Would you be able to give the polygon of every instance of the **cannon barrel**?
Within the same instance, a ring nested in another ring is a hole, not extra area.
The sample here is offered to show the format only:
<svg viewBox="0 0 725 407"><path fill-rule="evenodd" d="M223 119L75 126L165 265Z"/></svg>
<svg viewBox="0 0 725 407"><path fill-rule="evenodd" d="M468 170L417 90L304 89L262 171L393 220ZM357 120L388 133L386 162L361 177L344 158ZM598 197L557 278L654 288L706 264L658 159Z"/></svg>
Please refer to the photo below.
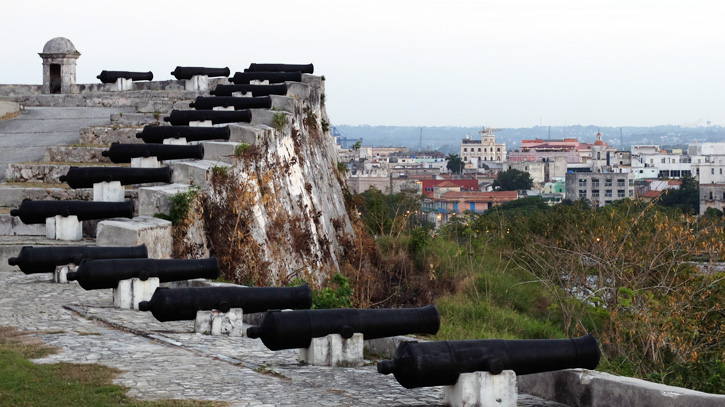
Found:
<svg viewBox="0 0 725 407"><path fill-rule="evenodd" d="M220 274L219 264L216 257L211 257L207 259L114 259L82 261L76 272L70 272L66 275L69 281L77 281L86 290L113 288L118 286L119 281L134 278L138 278L144 281L151 277L157 277L162 282L179 281L198 278L216 279Z"/></svg>
<svg viewBox="0 0 725 407"><path fill-rule="evenodd" d="M8 259L8 264L12 266L18 266L24 274L53 273L56 267L72 263L79 264L82 260L87 259L134 258L147 258L148 254L146 246L143 244L138 246L122 247L73 246L51 246L39 247L27 246L23 247L17 257L12 257Z"/></svg>
<svg viewBox="0 0 725 407"><path fill-rule="evenodd" d="M591 334L583 337L571 339L537 340L473 340L426 342L404 342L398 348L393 359L380 361L377 366L379 372L385 374L393 373L398 382L404 387L410 388L452 385L456 383L460 374L481 371L487 371L493 374L499 374L504 370L512 370L518 375L522 375L571 368L595 369L599 362L600 354L596 339Z"/></svg>
<svg viewBox="0 0 725 407"><path fill-rule="evenodd" d="M244 70L246 72L299 72L309 74L314 74L314 67L312 63L308 64L287 64L265 63L251 63L249 67Z"/></svg>
<svg viewBox="0 0 725 407"><path fill-rule="evenodd" d="M105 167L103 166L85 167L79 167L71 166L67 174L59 177L61 182L67 182L70 187L74 189L81 188L92 188L94 183L120 181L122 185L140 184L147 183L171 183L171 170L169 166L158 168Z"/></svg>
<svg viewBox="0 0 725 407"><path fill-rule="evenodd" d="M134 81L148 80L149 81L153 80L153 74L151 71L145 72L116 71L108 71L104 70L96 77L103 83L114 83L120 78L130 79Z"/></svg>
<svg viewBox="0 0 725 407"><path fill-rule="evenodd" d="M227 123L244 122L250 123L252 119L252 115L250 110L237 110L233 111L213 110L173 110L168 117L164 117L164 121L168 122L173 125L187 125L192 121L202 121L211 120L213 124Z"/></svg>
<svg viewBox="0 0 725 407"><path fill-rule="evenodd" d="M180 320L194 320L198 311L218 310L226 313L232 308L241 308L244 313L253 313L266 311L270 309L309 309L312 304L311 289L307 284L296 287L249 287L233 286L176 288L172 289L160 288L155 291L150 301L144 301L139 304L140 311L151 311L155 318L161 322Z"/></svg>
<svg viewBox="0 0 725 407"><path fill-rule="evenodd" d="M204 75L210 77L228 77L230 74L230 70L228 67L222 68L193 67L187 67L177 66L174 71L171 72L171 75L175 76L179 80L186 79L190 79L194 76L200 75Z"/></svg>
<svg viewBox="0 0 725 407"><path fill-rule="evenodd" d="M232 85L217 85L214 89L210 91L210 95L221 96L232 96L233 93L238 92L246 93L251 92L253 96L283 95L287 95L287 85L283 83L282 84L268 85L252 85L248 84Z"/></svg>
<svg viewBox="0 0 725 407"><path fill-rule="evenodd" d="M205 110L212 109L215 107L234 107L235 110L239 110L256 108L261 109L268 109L272 107L272 102L270 96L250 97L240 97L226 96L206 97L200 96L195 99L195 101L189 104L189 107L199 110Z"/></svg>
<svg viewBox="0 0 725 407"><path fill-rule="evenodd" d="M21 204L19 208L11 210L11 215L20 217L21 221L26 224L44 224L47 217L53 217L58 215L67 217L73 215L77 216L79 220L84 220L105 219L117 217L133 218L133 214L134 208L133 201L117 202L65 201L33 201L26 198Z"/></svg>
<svg viewBox="0 0 725 407"><path fill-rule="evenodd" d="M143 128L142 132L136 134L136 138L140 138L146 143L154 143L158 144L163 143L163 140L171 138L184 138L188 141L221 140L229 140L231 133L228 126L220 127L193 127L186 125L162 126L152 126L148 125ZM237 112L228 112L232 114Z"/></svg>
<svg viewBox="0 0 725 407"><path fill-rule="evenodd" d="M339 334L346 338L350 338L355 333L362 333L366 340L406 334L435 334L440 326L440 320L437 308L433 305L419 308L397 309L329 309L290 311L286 312L274 311L269 311L260 326L250 327L247 331L247 336L251 338L261 338L266 347L272 350L306 348L310 346L312 338L322 337L331 334Z"/></svg>
<svg viewBox="0 0 725 407"><path fill-rule="evenodd" d="M129 144L113 143L108 150L102 152L102 156L109 157L113 163L130 163L133 158L157 157L159 161L179 159L203 159L204 155L204 147L202 144L192 145L174 145L152 144Z"/></svg>
<svg viewBox="0 0 725 407"><path fill-rule="evenodd" d="M298 82L302 81L302 72L236 72L230 80L235 84L249 84L250 81L255 80L268 80L270 84L277 83L282 83L287 81Z"/></svg>

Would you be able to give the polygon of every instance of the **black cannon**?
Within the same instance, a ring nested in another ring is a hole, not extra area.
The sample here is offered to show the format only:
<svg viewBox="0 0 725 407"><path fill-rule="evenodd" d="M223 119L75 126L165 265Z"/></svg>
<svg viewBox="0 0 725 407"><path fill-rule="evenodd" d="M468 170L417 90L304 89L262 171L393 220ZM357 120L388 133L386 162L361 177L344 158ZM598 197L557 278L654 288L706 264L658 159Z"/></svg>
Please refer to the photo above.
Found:
<svg viewBox="0 0 725 407"><path fill-rule="evenodd" d="M172 110L170 115L164 118L164 121L168 122L175 126L178 125L187 125L192 121L204 121L211 120L213 124L244 122L250 123L252 119L252 114L250 110L237 110L233 111L213 110Z"/></svg>
<svg viewBox="0 0 725 407"><path fill-rule="evenodd" d="M148 254L146 246L143 244L138 246L122 247L73 246L53 246L39 247L27 246L23 247L17 257L12 257L8 259L8 264L12 266L18 266L20 270L26 274L47 273L53 273L57 266L67 265L71 263L76 264L80 264L82 260L124 258L147 258Z"/></svg>
<svg viewBox="0 0 725 407"><path fill-rule="evenodd" d="M70 187L74 189L81 188L92 188L94 183L118 181L123 185L150 183L171 183L171 170L169 166L158 168L105 167L103 166L85 167L79 167L71 166L67 174L59 177L60 182L67 182Z"/></svg>
<svg viewBox="0 0 725 407"><path fill-rule="evenodd" d="M235 84L248 84L253 80L268 80L270 84L275 83L281 83L289 81L296 82L302 82L302 72L236 72L234 76L230 80Z"/></svg>
<svg viewBox="0 0 725 407"><path fill-rule="evenodd" d="M155 291L150 301L144 301L139 304L140 311L151 311L155 318L161 322L180 320L194 320L198 311L218 310L222 312L227 312L232 308L240 308L246 313L253 313L266 311L270 309L309 309L312 304L311 290L307 284L296 287L243 287L235 286L176 288L172 289L160 288Z"/></svg>
<svg viewBox="0 0 725 407"><path fill-rule="evenodd" d="M152 143L161 144L165 139L176 138L184 138L188 141L221 140L229 140L231 132L228 126L220 127L193 127L186 125L162 126L152 126L148 125L143 128L142 132L136 134L136 138L140 138L146 143ZM228 112L232 114L237 112Z"/></svg>
<svg viewBox="0 0 725 407"><path fill-rule="evenodd" d="M69 200L63 201L58 200L50 201L33 201L29 199L24 199L19 208L11 210L11 215L20 217L21 221L26 224L44 224L47 218L59 215L65 217L73 215L77 216L79 220L84 220L105 219L118 217L133 218L133 214L134 208L133 201L117 202L107 202L73 201Z"/></svg>
<svg viewBox="0 0 725 407"><path fill-rule="evenodd" d="M499 374L504 370L512 370L518 375L522 375L571 368L595 369L599 362L600 354L597 342L591 334L583 337L572 339L538 340L474 340L427 342L404 342L398 348L393 359L380 361L377 366L379 372L385 374L393 373L398 382L406 388L452 385L456 383L460 374L481 371Z"/></svg>
<svg viewBox="0 0 725 407"><path fill-rule="evenodd" d="M220 96L232 96L232 94L236 92L247 93L251 92L253 96L283 95L287 95L287 85L283 83L282 84L266 85L252 85L248 84L232 85L217 85L214 90L209 91L211 95Z"/></svg>
<svg viewBox="0 0 725 407"><path fill-rule="evenodd" d="M266 347L272 350L306 348L310 346L312 338L323 337L330 334L339 334L348 340L355 333L362 333L366 340L406 334L435 334L440 326L440 319L437 309L433 304L425 307L404 309L328 309L279 312L281 311L269 311L260 326L250 327L247 331L247 336L251 338L261 338Z"/></svg>
<svg viewBox="0 0 725 407"><path fill-rule="evenodd" d="M119 78L130 79L133 81L140 81L145 80L149 81L153 80L153 74L151 71L147 72L140 72L118 71L108 71L104 70L96 77L103 83L115 83Z"/></svg>
<svg viewBox="0 0 725 407"><path fill-rule="evenodd" d="M211 257L207 259L114 259L82 261L76 272L70 272L66 275L69 281L77 281L86 290L113 288L118 286L119 281L134 278L138 278L144 281L151 277L158 277L160 282L179 281L198 278L216 279L220 274L219 264L216 257Z"/></svg>
<svg viewBox="0 0 725 407"><path fill-rule="evenodd" d="M303 73L310 74L314 73L314 68L313 64L286 64L264 63L251 63L249 67L244 70L246 72L299 72Z"/></svg>
<svg viewBox="0 0 725 407"><path fill-rule="evenodd" d="M228 77L230 74L230 70L228 67L222 68L193 67L187 67L177 66L174 71L171 72L171 75L175 76L179 80L186 79L190 79L194 76L203 75L210 77Z"/></svg>
<svg viewBox="0 0 725 407"><path fill-rule="evenodd" d="M199 96L195 100L189 104L189 107L199 110L205 110L212 109L215 107L234 107L235 110L239 110L256 108L261 109L268 109L272 107L272 102L270 96L250 97L238 97L228 96L206 97Z"/></svg>
<svg viewBox="0 0 725 407"><path fill-rule="evenodd" d="M192 145L172 145L150 144L129 144L113 143L107 151L103 151L102 155L109 158L114 163L130 163L133 158L157 157L159 161L181 159L203 159L204 155L204 148L202 144ZM164 126L168 128L173 126Z"/></svg>

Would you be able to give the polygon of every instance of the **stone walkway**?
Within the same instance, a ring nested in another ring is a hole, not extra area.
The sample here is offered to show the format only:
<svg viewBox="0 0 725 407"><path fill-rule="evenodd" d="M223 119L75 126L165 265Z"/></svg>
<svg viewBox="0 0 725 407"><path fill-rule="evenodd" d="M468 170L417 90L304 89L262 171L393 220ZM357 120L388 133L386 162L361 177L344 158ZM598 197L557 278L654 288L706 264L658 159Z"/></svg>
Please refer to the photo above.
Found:
<svg viewBox="0 0 725 407"><path fill-rule="evenodd" d="M300 365L297 361L297 351L270 351L258 340L246 338L213 337L193 333L193 321L159 323L150 313L112 308L112 290L84 291L77 283L57 284L50 281L50 275L28 275L18 272L0 272L0 326L9 326L36 333L48 344L62 350L58 353L35 362L40 363L72 362L77 363L98 363L123 370L114 383L128 387L130 396L146 399L170 398L227 401L232 406L293 406L310 405L335 406L442 406L442 391L440 387L409 390L402 387L391 376L379 375L373 362L359 368L334 368ZM519 395L519 406L563 406L526 395Z"/></svg>

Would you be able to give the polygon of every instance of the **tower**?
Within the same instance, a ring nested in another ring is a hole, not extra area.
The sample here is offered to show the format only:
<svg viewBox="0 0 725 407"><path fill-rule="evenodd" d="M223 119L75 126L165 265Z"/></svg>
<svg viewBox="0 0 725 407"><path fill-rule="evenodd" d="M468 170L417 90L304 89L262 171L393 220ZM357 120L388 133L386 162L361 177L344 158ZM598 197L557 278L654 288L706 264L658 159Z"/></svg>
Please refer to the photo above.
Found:
<svg viewBox="0 0 725 407"><path fill-rule="evenodd" d="M76 80L76 61L80 54L69 39L61 37L57 37L48 41L39 55L43 60L43 79L42 92L45 94L56 94L77 93Z"/></svg>

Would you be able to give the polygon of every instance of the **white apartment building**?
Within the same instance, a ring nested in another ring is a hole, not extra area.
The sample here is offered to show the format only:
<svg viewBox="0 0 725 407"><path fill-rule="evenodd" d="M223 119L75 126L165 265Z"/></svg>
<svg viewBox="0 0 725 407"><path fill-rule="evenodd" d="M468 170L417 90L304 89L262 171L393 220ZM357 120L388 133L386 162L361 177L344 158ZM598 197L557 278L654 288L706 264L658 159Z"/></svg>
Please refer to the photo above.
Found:
<svg viewBox="0 0 725 407"><path fill-rule="evenodd" d="M480 140L472 139L469 134L461 142L459 155L465 164L472 164L476 168L481 168L488 162L502 163L506 161L506 143L496 143L494 134L492 133L496 130L490 128L484 129L478 133L482 135Z"/></svg>

